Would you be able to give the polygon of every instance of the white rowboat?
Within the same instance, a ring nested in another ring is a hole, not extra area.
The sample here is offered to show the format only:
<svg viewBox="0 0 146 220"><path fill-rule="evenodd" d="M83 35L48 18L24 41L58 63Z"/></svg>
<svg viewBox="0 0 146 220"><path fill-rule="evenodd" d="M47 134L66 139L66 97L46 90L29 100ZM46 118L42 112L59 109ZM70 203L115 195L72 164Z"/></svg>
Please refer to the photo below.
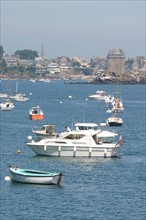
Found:
<svg viewBox="0 0 146 220"><path fill-rule="evenodd" d="M28 169L22 169L15 166L15 167L10 166L11 180L18 182L24 183L39 184L60 185L63 174L61 173L54 173L41 171Z"/></svg>

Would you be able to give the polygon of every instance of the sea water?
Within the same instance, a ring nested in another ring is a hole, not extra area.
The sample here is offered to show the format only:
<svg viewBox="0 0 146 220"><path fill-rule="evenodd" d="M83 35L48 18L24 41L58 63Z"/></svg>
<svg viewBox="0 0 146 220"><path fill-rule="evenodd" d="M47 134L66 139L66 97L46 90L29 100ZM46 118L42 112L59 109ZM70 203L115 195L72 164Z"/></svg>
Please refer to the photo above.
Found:
<svg viewBox="0 0 146 220"><path fill-rule="evenodd" d="M146 163L145 159L146 153L146 121L145 115L146 111L146 103L145 96L146 92L145 85L102 85L80 84L65 84L61 81L54 81L50 83L37 82L33 83L29 81L19 80L18 92L25 93L30 100L27 102L15 102L15 108L11 111L0 111L0 139L1 189L1 207L0 214L1 220L24 220L28 219L37 220L105 220L144 220L146 216ZM41 126L44 124L51 124L55 125L57 133L63 131L66 125L73 129L74 122L93 122L99 124L105 122L110 115L106 113L106 104L103 102L89 100L88 96L95 93L98 90L105 90L109 95L119 91L124 105L124 111L120 116L123 120L123 126L116 128L109 128L109 129L122 135L124 140L124 143L121 149L121 158L72 158L36 156L26 145L27 137L32 134L31 131L34 126ZM64 173L61 186L50 186L27 184L6 181L5 177L10 176L9 171L9 165L16 165L22 168L35 169L54 172L60 172ZM28 113L29 109L38 105L43 109L45 117L44 121L30 121ZM1 92L6 92L6 88L11 87L12 91L15 91L16 81L5 81L1 80Z"/></svg>

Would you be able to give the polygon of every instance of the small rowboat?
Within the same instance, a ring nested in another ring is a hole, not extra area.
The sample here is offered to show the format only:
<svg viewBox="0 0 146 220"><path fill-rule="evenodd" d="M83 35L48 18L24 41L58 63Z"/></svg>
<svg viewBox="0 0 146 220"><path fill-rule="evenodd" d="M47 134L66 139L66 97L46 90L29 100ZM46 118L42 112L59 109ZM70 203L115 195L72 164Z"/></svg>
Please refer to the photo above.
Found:
<svg viewBox="0 0 146 220"><path fill-rule="evenodd" d="M23 169L19 168L16 166L14 167L10 166L11 180L18 182L27 183L35 184L56 185L60 185L62 178L63 174L61 173L55 173L40 171L28 169Z"/></svg>

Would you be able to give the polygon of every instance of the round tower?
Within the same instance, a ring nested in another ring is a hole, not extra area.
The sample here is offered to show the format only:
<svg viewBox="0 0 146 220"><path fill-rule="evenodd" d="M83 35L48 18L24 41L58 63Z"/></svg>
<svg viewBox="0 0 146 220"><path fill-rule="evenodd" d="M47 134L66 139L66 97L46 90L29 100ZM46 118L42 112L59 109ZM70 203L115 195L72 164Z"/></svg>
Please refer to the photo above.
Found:
<svg viewBox="0 0 146 220"><path fill-rule="evenodd" d="M110 50L107 56L107 72L109 75L113 75L120 76L124 74L125 72L125 56L122 50L123 49L116 48L114 48Z"/></svg>

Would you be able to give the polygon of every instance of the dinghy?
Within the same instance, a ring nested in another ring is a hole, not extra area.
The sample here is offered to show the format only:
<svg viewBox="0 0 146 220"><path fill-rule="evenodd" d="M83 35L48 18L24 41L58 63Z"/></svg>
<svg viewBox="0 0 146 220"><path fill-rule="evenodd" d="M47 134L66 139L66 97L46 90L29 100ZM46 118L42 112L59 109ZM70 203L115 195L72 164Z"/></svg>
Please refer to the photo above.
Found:
<svg viewBox="0 0 146 220"><path fill-rule="evenodd" d="M54 185L60 185L62 178L63 174L61 173L56 173L40 171L36 170L26 169L22 169L16 166L12 167L13 166L9 166L11 175L11 180L13 181L25 183L38 184L45 184Z"/></svg>

